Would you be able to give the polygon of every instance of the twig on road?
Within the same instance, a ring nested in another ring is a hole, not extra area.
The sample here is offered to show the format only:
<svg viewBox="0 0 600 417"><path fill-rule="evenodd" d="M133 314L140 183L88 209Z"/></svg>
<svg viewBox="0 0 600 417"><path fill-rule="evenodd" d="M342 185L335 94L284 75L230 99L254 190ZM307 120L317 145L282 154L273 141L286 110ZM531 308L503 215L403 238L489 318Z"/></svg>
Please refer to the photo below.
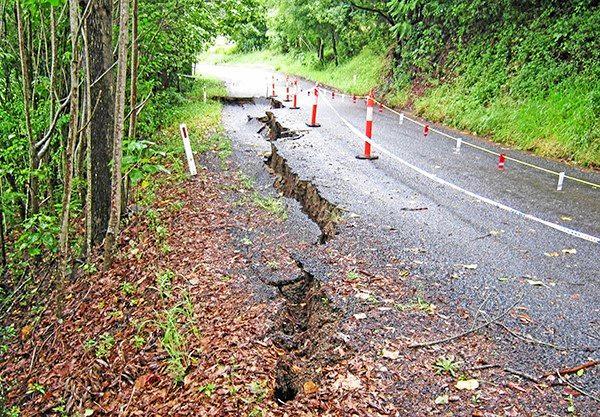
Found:
<svg viewBox="0 0 600 417"><path fill-rule="evenodd" d="M529 335L525 336L520 333L513 330L508 327L502 323L494 323L500 327L513 336L525 342L538 344L544 346L552 348L561 351L572 350L572 349L551 343L536 339Z"/></svg>
<svg viewBox="0 0 600 417"><path fill-rule="evenodd" d="M471 329L473 329L478 318L480 314L484 313L483 310L483 308L489 299L491 295L491 292L486 292L483 302L480 304L477 310L473 319L473 323L471 327Z"/></svg>
<svg viewBox="0 0 600 417"><path fill-rule="evenodd" d="M539 378L525 372L521 371L508 367L504 367L503 370L508 373L527 379L537 384L540 382Z"/></svg>
<svg viewBox="0 0 600 417"><path fill-rule="evenodd" d="M494 318L489 320L484 323L469 330L456 335L441 339L426 342L409 344L408 348L414 348L427 347L435 345L449 342L463 337L480 330L500 320L510 313L515 306L520 303L524 296L521 296L513 305Z"/></svg>
<svg viewBox="0 0 600 417"><path fill-rule="evenodd" d="M600 364L600 361L596 360L592 360L577 366L560 370L548 372L549 373L544 374L544 378L545 377L549 376L557 372L563 375L575 373L581 370L583 370L597 365Z"/></svg>
<svg viewBox="0 0 600 417"><path fill-rule="evenodd" d="M600 403L600 398L586 391L580 387L572 383L566 379L561 376L561 373L557 371L556 373L560 381L566 384L583 395L595 401Z"/></svg>

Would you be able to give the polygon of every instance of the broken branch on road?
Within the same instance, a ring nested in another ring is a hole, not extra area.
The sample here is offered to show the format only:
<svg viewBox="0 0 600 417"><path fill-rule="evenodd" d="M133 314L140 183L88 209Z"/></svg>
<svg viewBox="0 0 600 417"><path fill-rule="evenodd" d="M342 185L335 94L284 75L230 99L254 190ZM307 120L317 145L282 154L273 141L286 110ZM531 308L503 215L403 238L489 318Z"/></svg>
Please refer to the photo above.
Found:
<svg viewBox="0 0 600 417"><path fill-rule="evenodd" d="M489 320L482 324L469 330L453 336L441 339L426 342L409 344L408 348L413 348L428 347L434 345L446 343L463 337L480 330L488 326L497 322L502 319L509 314L512 309L520 303L524 296L521 296L513 305L494 318Z"/></svg>

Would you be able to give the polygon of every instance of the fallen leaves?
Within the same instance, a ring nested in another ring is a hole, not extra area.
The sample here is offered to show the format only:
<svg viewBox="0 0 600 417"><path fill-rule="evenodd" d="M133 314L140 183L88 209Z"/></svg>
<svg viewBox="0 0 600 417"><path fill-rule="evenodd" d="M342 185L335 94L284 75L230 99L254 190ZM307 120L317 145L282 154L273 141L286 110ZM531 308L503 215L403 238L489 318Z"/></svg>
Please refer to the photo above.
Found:
<svg viewBox="0 0 600 417"><path fill-rule="evenodd" d="M345 375L340 375L334 384L334 388L338 389L341 388L347 390L356 390L362 387L362 383L361 383L360 379L350 372Z"/></svg>
<svg viewBox="0 0 600 417"><path fill-rule="evenodd" d="M540 280L531 279L525 278L525 282L530 285L533 286L543 287L550 288L555 286L557 284L553 282L552 282L548 284Z"/></svg>
<svg viewBox="0 0 600 417"><path fill-rule="evenodd" d="M389 350L385 348L384 347L381 353L381 356L388 359L395 360L399 358L400 356L400 352L396 350Z"/></svg>
<svg viewBox="0 0 600 417"><path fill-rule="evenodd" d="M306 381L303 385L303 390L306 395L309 395L314 393L318 391L318 386L312 381Z"/></svg>
<svg viewBox="0 0 600 417"><path fill-rule="evenodd" d="M472 391L478 389L480 385L478 380L476 379L468 379L466 380L459 380L455 385L456 388L460 390L467 390Z"/></svg>
<svg viewBox="0 0 600 417"><path fill-rule="evenodd" d="M434 403L438 405L444 405L449 403L449 396L446 394L442 395L441 395L435 398Z"/></svg>
<svg viewBox="0 0 600 417"><path fill-rule="evenodd" d="M548 257L560 257L562 252L562 255L572 255L577 254L577 250L574 248L566 248L559 251L545 252L544 251L544 255Z"/></svg>

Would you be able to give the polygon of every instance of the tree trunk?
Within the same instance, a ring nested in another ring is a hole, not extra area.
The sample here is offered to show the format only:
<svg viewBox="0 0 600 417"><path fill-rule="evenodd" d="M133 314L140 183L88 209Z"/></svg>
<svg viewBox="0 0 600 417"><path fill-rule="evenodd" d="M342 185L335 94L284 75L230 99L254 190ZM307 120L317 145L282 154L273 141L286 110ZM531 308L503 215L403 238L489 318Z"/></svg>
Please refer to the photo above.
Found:
<svg viewBox="0 0 600 417"><path fill-rule="evenodd" d="M85 225L85 247L86 259L89 263L92 257L93 245L93 225L92 200L93 196L92 192L94 188L92 181L93 176L92 171L91 155L92 143L91 123L93 111L91 97L91 84L93 81L91 77L88 23L86 22L83 28L84 58L85 66L85 99L84 106L86 110L86 116L87 124L83 133L86 144L85 170L86 185L86 189L84 209Z"/></svg>
<svg viewBox="0 0 600 417"><path fill-rule="evenodd" d="M132 38L131 43L131 67L130 90L130 104L131 114L129 122L128 138L134 140L136 135L137 111L136 112L137 100L137 90L138 68L139 63L138 60L138 0L132 0L132 25L131 34Z"/></svg>
<svg viewBox="0 0 600 417"><path fill-rule="evenodd" d="M318 56L319 62L321 62L322 63L324 59L324 43L322 39L320 38L319 37L318 44Z"/></svg>
<svg viewBox="0 0 600 417"><path fill-rule="evenodd" d="M115 99L115 108L114 129L113 133L114 141L112 175L112 179L110 199L110 216L105 240L104 251L104 270L108 269L112 262L113 252L116 240L118 238L121 215L122 175L121 171L122 165L122 143L124 131L125 103L127 71L128 40L129 0L120 0L118 55L117 76Z"/></svg>
<svg viewBox="0 0 600 417"><path fill-rule="evenodd" d="M91 88L91 101L98 109L92 116L90 124L92 141L90 150L91 168L92 202L92 239L95 244L102 242L106 233L110 212L111 175L110 166L113 150L114 102L114 71L109 69L113 64L112 30L113 26L112 2L108 0L87 0L92 2L91 8L87 22L89 46L89 61L91 82L97 81Z"/></svg>
<svg viewBox="0 0 600 417"><path fill-rule="evenodd" d="M338 66L339 64L337 48L337 42L336 35L334 30L331 30L331 34L332 46L334 57L335 65Z"/></svg>
<svg viewBox="0 0 600 417"><path fill-rule="evenodd" d="M35 140L31 123L31 90L30 61L29 50L26 44L27 41L24 26L21 7L18 1L15 6L16 10L16 14L19 44L19 52L21 64L22 87L23 93L23 102L26 128L29 144L29 167L30 171L29 184L29 214L37 214L39 207L38 192L39 186L39 182L35 173L38 167L38 160L35 145Z"/></svg>
<svg viewBox="0 0 600 417"><path fill-rule="evenodd" d="M69 0L69 15L71 43L70 93L70 110L69 129L65 151L64 166L64 185L61 215L61 226L59 244L61 263L61 278L60 291L65 286L67 275L69 230L70 207L73 184L73 165L75 144L78 138L79 114L79 62L78 39L79 11L78 0Z"/></svg>

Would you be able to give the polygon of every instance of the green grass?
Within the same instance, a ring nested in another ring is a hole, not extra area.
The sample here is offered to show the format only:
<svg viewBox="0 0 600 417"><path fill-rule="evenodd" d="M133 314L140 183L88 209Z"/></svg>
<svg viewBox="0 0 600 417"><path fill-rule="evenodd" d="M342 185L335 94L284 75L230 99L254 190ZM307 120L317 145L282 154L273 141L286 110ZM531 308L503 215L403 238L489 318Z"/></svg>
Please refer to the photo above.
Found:
<svg viewBox="0 0 600 417"><path fill-rule="evenodd" d="M221 125L221 119L222 103L214 98L227 95L227 91L220 81L208 78L199 78L195 82L190 93L181 105L174 109L165 128L161 132L161 143L167 150L183 152L179 130L179 123L186 123L190 136L190 142L194 151L202 153L209 151L216 151L219 155L224 157L228 156L231 150L231 145ZM204 91L206 91L208 100L204 103L203 96Z"/></svg>
<svg viewBox="0 0 600 417"><path fill-rule="evenodd" d="M375 52L366 47L361 53L351 59L336 66L332 63L324 64L313 63L311 57L280 54L269 50L258 51L246 54L228 54L225 50L201 57L209 62L232 63L240 64L259 63L269 64L279 71L313 80L349 93L363 95L382 84L387 68L387 61L384 55ZM353 79L356 74L356 81Z"/></svg>
<svg viewBox="0 0 600 417"><path fill-rule="evenodd" d="M181 308L177 306L166 310L158 320L158 325L163 333L161 340L161 345L168 355L167 362L168 369L175 382L180 383L185 376L186 371L189 364L189 358L187 338L180 328L179 321L182 314Z"/></svg>
<svg viewBox="0 0 600 417"><path fill-rule="evenodd" d="M286 220L288 215L286 206L284 200L281 198L277 198L269 196L263 196L256 192L255 192L252 197L253 202L261 209L273 214L282 220Z"/></svg>
<svg viewBox="0 0 600 417"><path fill-rule="evenodd" d="M570 160L584 166L600 166L600 126L596 117L589 112L590 102L595 98L589 93L595 89L583 80L571 78L550 90L546 95L538 97L529 97L519 100L514 99L504 94L486 104L480 103L473 85L467 85L460 79L452 83L440 85L427 91L425 95L417 99L414 106L417 113L429 119L480 135L490 136L495 141L521 149L531 151L542 156ZM600 85L595 90L600 91Z"/></svg>

